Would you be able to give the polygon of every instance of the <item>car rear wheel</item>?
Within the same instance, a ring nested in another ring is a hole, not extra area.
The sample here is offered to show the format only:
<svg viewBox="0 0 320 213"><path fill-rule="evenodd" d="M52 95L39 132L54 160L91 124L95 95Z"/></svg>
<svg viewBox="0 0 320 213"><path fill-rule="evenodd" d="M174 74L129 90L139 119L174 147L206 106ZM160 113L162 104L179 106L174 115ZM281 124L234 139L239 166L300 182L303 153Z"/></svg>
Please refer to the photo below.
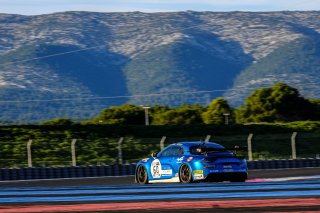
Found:
<svg viewBox="0 0 320 213"><path fill-rule="evenodd" d="M192 180L192 176L191 171L188 165L184 164L180 167L179 176L180 182L185 183L190 183L194 180Z"/></svg>
<svg viewBox="0 0 320 213"><path fill-rule="evenodd" d="M136 179L137 183L142 184L147 184L148 182L148 176L147 171L143 165L140 165L137 170L136 173Z"/></svg>

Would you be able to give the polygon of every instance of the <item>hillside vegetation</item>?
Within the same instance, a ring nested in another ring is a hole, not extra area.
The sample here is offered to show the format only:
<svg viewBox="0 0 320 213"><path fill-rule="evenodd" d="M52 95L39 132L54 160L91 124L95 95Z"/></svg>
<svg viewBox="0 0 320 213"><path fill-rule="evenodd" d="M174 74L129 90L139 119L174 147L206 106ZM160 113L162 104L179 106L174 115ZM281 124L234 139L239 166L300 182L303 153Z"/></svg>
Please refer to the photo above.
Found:
<svg viewBox="0 0 320 213"><path fill-rule="evenodd" d="M241 74L235 79L234 88L241 88L242 92L238 93L233 91L228 92L227 95L233 103L241 103L242 101L252 90L253 85L261 87L270 86L271 83L276 81L287 82L294 87L298 89L303 94L308 97L319 97L320 93L314 88L318 88L318 83L320 80L320 38L316 32L314 34L286 43L264 58L251 65L240 73Z"/></svg>
<svg viewBox="0 0 320 213"><path fill-rule="evenodd" d="M73 139L77 139L77 158L80 165L87 164L112 164L117 162L118 144L120 137L126 138L123 147L124 159L128 162L134 162L160 149L159 142L163 135L167 137L166 144L182 141L201 141L208 135L212 136L212 140L230 147L235 145L246 146L246 139L250 133L254 133L254 158L290 158L291 151L290 140L292 132L298 132L297 147L299 157L314 157L320 154L320 109L319 100L309 100L301 97L297 90L283 83L279 83L269 88L262 88L255 91L248 97L242 107L235 109L231 108L227 101L222 98L216 98L207 108L200 105L185 105L174 108L163 106L155 106L148 109L151 123L150 127L145 125L145 113L143 108L128 104L106 108L97 116L82 122L74 122L68 118L58 118L46 121L41 125L7 126L0 127L0 166L5 167L17 165L25 167L26 157L26 144L28 140L33 140L33 158L36 166L61 165L70 165L70 144ZM229 118L224 117L228 111Z"/></svg>
<svg viewBox="0 0 320 213"><path fill-rule="evenodd" d="M121 13L68 12L29 16L0 14L1 37L0 42L0 112L0 119L9 123L20 122L27 123L53 119L57 117L67 117L79 121L96 115L104 108L126 104L143 105L166 105L174 107L184 104L192 105L197 104L204 106L208 104L214 99L223 96L233 108L242 105L246 97L261 86L270 86L279 81L295 87L307 98L319 98L320 94L318 85L319 49L320 11L270 12L203 12L185 11L187 12L143 13L137 12Z"/></svg>
<svg viewBox="0 0 320 213"><path fill-rule="evenodd" d="M58 125L46 126L20 126L0 127L0 167L23 167L27 166L27 157L26 146L28 141L32 138L32 154L34 166L67 166L71 165L71 153L70 146L72 139L77 139L76 148L78 165L91 165L112 164L117 163L118 157L118 141L121 136L125 138L122 148L124 162L129 162L136 163L139 159L150 156L151 152L158 152L160 148L159 143L162 136L166 136L165 145L176 142L183 141L196 141L203 140L208 135L212 136L211 140L222 144L229 147L233 147L235 145L246 146L246 141L249 133L254 133L253 144L254 159L290 158L291 153L290 140L293 131L298 131L297 144L297 151L298 157L316 157L320 152L320 145L318 142L320 135L320 122L295 122L297 123L279 124L268 124L234 125L229 126L219 125L161 126L103 125L72 125L64 126Z"/></svg>

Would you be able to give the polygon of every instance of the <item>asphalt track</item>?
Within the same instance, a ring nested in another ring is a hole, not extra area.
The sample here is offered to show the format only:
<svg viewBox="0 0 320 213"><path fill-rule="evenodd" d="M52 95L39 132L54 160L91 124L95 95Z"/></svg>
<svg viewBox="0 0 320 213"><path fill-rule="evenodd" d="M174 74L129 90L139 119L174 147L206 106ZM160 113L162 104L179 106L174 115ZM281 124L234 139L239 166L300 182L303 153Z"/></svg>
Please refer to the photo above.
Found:
<svg viewBox="0 0 320 213"><path fill-rule="evenodd" d="M113 177L74 179L21 181L9 182L0 182L0 213L25 212L146 212L241 212L320 212L320 168L307 168L303 169L295 169L260 171L251 171L248 183L204 183L182 184L153 184L145 185L133 184L133 177Z"/></svg>

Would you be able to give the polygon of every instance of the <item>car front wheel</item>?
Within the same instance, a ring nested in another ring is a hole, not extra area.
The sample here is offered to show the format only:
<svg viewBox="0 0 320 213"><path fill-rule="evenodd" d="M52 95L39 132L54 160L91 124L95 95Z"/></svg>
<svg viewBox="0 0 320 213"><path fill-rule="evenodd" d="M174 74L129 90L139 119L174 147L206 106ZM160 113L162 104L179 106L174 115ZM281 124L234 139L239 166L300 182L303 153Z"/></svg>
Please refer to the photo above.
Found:
<svg viewBox="0 0 320 213"><path fill-rule="evenodd" d="M140 165L137 170L136 173L136 179L137 183L142 184L147 184L148 182L148 176L147 171L143 165Z"/></svg>
<svg viewBox="0 0 320 213"><path fill-rule="evenodd" d="M189 166L185 164L184 164L180 167L179 176L180 182L185 183L191 183L192 181L192 176L191 171Z"/></svg>

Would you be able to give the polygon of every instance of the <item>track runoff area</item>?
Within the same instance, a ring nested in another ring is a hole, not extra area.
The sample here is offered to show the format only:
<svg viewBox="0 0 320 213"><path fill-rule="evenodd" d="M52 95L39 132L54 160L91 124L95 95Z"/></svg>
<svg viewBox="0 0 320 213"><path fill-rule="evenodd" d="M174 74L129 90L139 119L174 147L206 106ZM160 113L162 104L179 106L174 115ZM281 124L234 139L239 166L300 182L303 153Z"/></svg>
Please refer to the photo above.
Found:
<svg viewBox="0 0 320 213"><path fill-rule="evenodd" d="M249 180L244 183L232 183L228 182L218 183L202 183L182 184L178 183L162 184L150 184L144 185L134 184L134 176L118 177L112 177L42 180L16 181L0 181L0 213L21 212L138 212L195 212L279 212L320 212L320 168L305 168L303 169L294 169L259 171L250 171Z"/></svg>

